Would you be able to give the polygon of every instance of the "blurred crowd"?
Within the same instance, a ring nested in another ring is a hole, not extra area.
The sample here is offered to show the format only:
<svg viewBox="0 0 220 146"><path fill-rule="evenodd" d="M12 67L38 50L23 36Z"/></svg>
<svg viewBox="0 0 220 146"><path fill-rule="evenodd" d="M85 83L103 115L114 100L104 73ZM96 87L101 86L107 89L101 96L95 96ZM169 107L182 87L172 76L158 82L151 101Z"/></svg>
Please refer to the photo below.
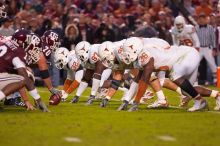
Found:
<svg viewBox="0 0 220 146"><path fill-rule="evenodd" d="M131 36L152 37L158 37L167 41L172 45L172 38L169 30L173 25L173 21L176 16L179 15L179 10L177 6L173 4L173 0L6 0L6 10L8 14L8 18L1 22L0 35L8 36L13 34L15 30L24 27L41 36L46 30L53 29L59 33L62 39L62 45L70 50L74 49L74 46L80 41L85 40L91 43L100 43L107 40L112 41L117 41ZM200 13L205 13L209 18L209 23L215 27L220 26L220 15L217 15L217 8L218 0L182 0L182 4L183 4L193 17L196 19ZM175 0L180 2L181 0Z"/></svg>

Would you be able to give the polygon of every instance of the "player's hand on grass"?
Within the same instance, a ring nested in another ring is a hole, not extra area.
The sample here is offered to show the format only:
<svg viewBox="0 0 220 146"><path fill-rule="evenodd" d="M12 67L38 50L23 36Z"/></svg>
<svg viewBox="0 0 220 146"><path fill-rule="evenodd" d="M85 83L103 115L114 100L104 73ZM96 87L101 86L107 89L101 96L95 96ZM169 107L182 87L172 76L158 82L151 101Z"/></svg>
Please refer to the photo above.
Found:
<svg viewBox="0 0 220 146"><path fill-rule="evenodd" d="M31 111L36 110L32 104L28 101L24 101L25 105L28 111L29 109Z"/></svg>
<svg viewBox="0 0 220 146"><path fill-rule="evenodd" d="M62 92L61 101L65 102L63 101L66 101L69 94L67 93L63 90L62 89L61 94Z"/></svg>
<svg viewBox="0 0 220 146"><path fill-rule="evenodd" d="M39 100L35 100L36 107L42 111L43 112L50 112L46 105L45 104L41 99L37 99Z"/></svg>

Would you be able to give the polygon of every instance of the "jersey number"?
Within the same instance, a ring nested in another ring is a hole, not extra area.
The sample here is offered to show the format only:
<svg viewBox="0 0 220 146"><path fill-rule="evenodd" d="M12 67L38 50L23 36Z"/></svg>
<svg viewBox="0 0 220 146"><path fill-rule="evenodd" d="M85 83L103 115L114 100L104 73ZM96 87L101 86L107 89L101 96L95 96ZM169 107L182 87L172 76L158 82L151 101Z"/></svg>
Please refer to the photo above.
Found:
<svg viewBox="0 0 220 146"><path fill-rule="evenodd" d="M140 61L141 65L144 65L148 63L149 59L149 58L148 54L144 53L142 53L139 58L140 58Z"/></svg>
<svg viewBox="0 0 220 146"><path fill-rule="evenodd" d="M0 46L0 57L2 57L7 51L7 47L5 46Z"/></svg>
<svg viewBox="0 0 220 146"><path fill-rule="evenodd" d="M43 51L45 55L45 56L49 56L51 53L51 49L50 51L49 47L45 47L43 50Z"/></svg>
<svg viewBox="0 0 220 146"><path fill-rule="evenodd" d="M185 40L180 40L180 45L193 46L193 42L189 39L183 39Z"/></svg>

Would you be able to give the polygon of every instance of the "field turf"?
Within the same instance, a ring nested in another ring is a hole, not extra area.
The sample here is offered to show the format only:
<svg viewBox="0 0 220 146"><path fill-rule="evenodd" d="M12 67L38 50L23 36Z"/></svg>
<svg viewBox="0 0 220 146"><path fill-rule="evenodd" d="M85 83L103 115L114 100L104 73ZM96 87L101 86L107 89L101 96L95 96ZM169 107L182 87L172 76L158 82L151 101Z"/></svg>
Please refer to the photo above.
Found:
<svg viewBox="0 0 220 146"><path fill-rule="evenodd" d="M11 106L4 106L3 112L0 112L0 146L67 146L71 145L82 146L160 146L216 146L220 145L220 112L216 112L212 111L215 104L215 99L205 98L209 100L210 111L196 112L192 113L186 112L186 109L178 109L179 99L175 93L165 90L165 93L169 100L169 102L172 107L168 109L159 109L155 110L146 108L146 105L141 105L139 111L131 113L124 111L120 112L116 111L121 102L117 101L122 96L122 92L118 92L108 106L104 109L99 107L100 102L96 102L91 106L85 106L85 102L90 90L88 89L83 95L78 104L71 104L69 102L73 95L69 96L68 101L57 106L49 106L51 113L43 113L38 110L36 111L26 111L25 109ZM40 88L40 93L44 100L48 105L49 92L44 88ZM189 103L191 107L193 102ZM0 103L1 107L4 103Z"/></svg>

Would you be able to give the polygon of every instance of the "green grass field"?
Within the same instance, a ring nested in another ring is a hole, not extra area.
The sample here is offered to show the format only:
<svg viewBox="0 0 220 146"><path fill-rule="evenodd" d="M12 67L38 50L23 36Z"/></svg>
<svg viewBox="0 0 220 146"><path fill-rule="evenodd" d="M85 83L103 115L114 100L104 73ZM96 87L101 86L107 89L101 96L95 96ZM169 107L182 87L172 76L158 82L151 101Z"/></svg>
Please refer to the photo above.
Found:
<svg viewBox="0 0 220 146"><path fill-rule="evenodd" d="M58 106L50 106L51 113L43 113L38 110L36 111L26 111L25 109L16 107L8 107L4 106L4 111L0 113L0 146L7 146L60 146L76 145L87 146L91 146L96 145L101 146L218 146L220 141L220 112L208 111L190 113L185 111L187 109L178 109L179 99L175 93L169 91L165 91L166 96L169 97L169 103L175 107L167 109L159 109L155 110L146 108L146 105L141 105L139 111L131 113L124 111L120 112L116 111L121 102L115 101L111 101L108 107L103 109L99 107L100 102L96 102L91 106L86 106L84 105L90 90L88 89L78 104L72 104L68 102L62 103ZM40 92L45 102L48 102L49 93L41 87ZM210 110L212 110L215 104L215 99L209 99ZM114 98L119 100L123 93L119 92ZM69 100L73 97L69 96Z"/></svg>

